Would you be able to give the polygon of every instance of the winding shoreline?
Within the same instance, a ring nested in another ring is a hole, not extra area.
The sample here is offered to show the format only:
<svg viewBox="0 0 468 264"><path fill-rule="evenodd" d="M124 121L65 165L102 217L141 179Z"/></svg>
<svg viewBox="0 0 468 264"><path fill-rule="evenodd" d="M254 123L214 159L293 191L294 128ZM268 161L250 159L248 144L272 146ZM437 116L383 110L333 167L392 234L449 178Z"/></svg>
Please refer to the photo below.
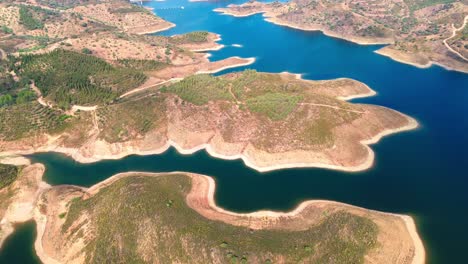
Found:
<svg viewBox="0 0 468 264"><path fill-rule="evenodd" d="M353 210L362 211L379 215L399 217L402 220L413 244L415 250L411 264L420 264L425 262L425 251L423 243L418 233L414 220L412 216L392 213L388 213L334 201L326 200L309 200L299 203L294 209L286 211L281 211L263 210L247 213L239 213L226 210L218 206L214 198L216 187L216 183L212 177L205 175L178 171L165 173L153 173L145 172L131 171L116 174L88 188L76 186L75 187L83 190L86 194L91 196L96 194L102 189L123 178L135 176L155 177L165 175L183 174L192 178L192 188L186 197L187 205L208 219L219 220L231 225L245 226L255 229L269 228L260 224L256 226L255 221L260 222L266 219L273 220L283 218L292 218L297 217L310 207L315 206L321 208L328 206L343 208ZM35 198L31 200L31 205L34 207L31 212L27 214L25 219L11 222L17 223L27 221L31 219L35 220L37 234L34 246L37 256L45 263L62 263L47 255L43 248L43 239L48 221L47 216L42 213L40 209L40 204L36 202L46 192L54 187L47 184L41 180L38 183L38 188L35 194ZM207 208L197 203L199 198L206 199L208 203ZM232 217L250 220L246 222L236 222ZM29 166L37 166L43 169L43 164L35 164ZM40 171L40 179L43 176L44 170Z"/></svg>
<svg viewBox="0 0 468 264"><path fill-rule="evenodd" d="M414 119L405 115L408 121L407 125L399 128L391 129L387 129L382 131L370 139L362 140L360 143L364 145L368 152L367 159L359 165L355 166L343 166L321 163L300 163L302 162L281 164L268 166L260 166L255 163L252 158L246 154L242 153L234 155L224 155L217 152L210 143L205 143L189 149L184 148L174 141L170 139L162 146L156 149L144 151L133 149L125 149L118 154L106 155L97 155L95 154L91 157L85 157L80 153L78 149L50 146L30 151L18 152L2 152L3 156L12 155L26 155L41 152L46 152L50 151L62 153L81 163L92 163L104 160L114 160L121 159L130 155L139 155L143 156L150 155L157 155L165 152L171 147L175 148L181 155L190 155L201 150L205 150L211 157L227 160L234 160L241 159L245 165L259 172L267 172L275 170L293 168L316 168L329 169L348 172L354 172L363 171L371 168L374 162L375 156L375 152L368 146L376 143L385 136L395 133L412 130L418 128L418 122Z"/></svg>
<svg viewBox="0 0 468 264"><path fill-rule="evenodd" d="M361 45L392 45L395 41L390 39L384 40L373 40L366 38L362 38L350 36L344 36L340 34L329 31L320 26L314 27L303 27L282 21L276 18L274 13L266 10L260 10L242 14L233 13L228 10L229 6L224 8L217 8L212 11L222 14L220 15L227 15L239 18L242 17L246 17L258 14L262 14L264 21L280 26L288 27L294 29L305 31L318 31L329 37L340 39ZM397 62L413 66L422 69L426 69L435 65L450 71L456 71L464 73L468 73L468 69L458 68L452 67L430 60L425 64L421 64L408 58L406 59L401 57L401 55L397 54L398 50L392 50L388 51L385 46L373 52L389 58ZM407 55L411 57L411 54Z"/></svg>
<svg viewBox="0 0 468 264"><path fill-rule="evenodd" d="M253 148L247 151L247 146L253 147L249 143L242 149L232 152L224 152L229 154L223 154L223 149L223 145L230 144L224 141L218 142L212 142L211 139L205 140L199 144L189 148L183 146L175 139L168 135L166 139L144 150L140 146L142 142L136 140L113 144L99 139L95 139L91 152L86 155L81 148L61 147L54 143L55 139L51 136L48 143L42 146L26 150L8 151L0 152L0 157L12 155L27 155L39 152L58 152L66 155L78 162L85 163L90 163L97 162L101 160L114 160L121 159L130 155L157 155L166 152L170 147L174 147L181 155L189 155L201 150L205 150L211 157L227 160L234 160L239 159L243 161L245 165L259 172L265 172L282 169L295 168L319 168L350 172L364 171L372 167L375 159L375 152L368 146L377 143L382 137L396 133L415 129L420 125L414 118L385 107L379 105L379 107L396 113L407 119L406 124L399 127L388 129L384 129L370 138L364 139L358 142L367 150L367 155L362 162L356 165L344 165L338 164L331 159L320 161L309 162L307 158L295 157L287 159L275 158L280 157L286 153L294 155L294 151L290 151L282 153L269 153ZM339 99L344 101L369 96L373 96L377 93L366 85L367 91L352 95L339 97ZM259 160L256 158L262 156L262 153L267 155L267 159ZM298 79L302 79L300 74L293 74ZM282 74L292 74L283 72Z"/></svg>
<svg viewBox="0 0 468 264"><path fill-rule="evenodd" d="M278 20L272 12L264 10L257 11L253 11L245 14L237 14L230 12L226 9L221 8L217 8L212 11L222 14L239 18L242 17L246 17L258 14L262 14L264 21L277 25L287 27L304 31L318 31L329 37L331 37L344 40L361 45L386 45L391 44L395 41L389 39L381 40L371 40L367 38L361 38L349 36L344 36L330 31L318 26L316 27L303 27L296 25L283 21Z"/></svg>
<svg viewBox="0 0 468 264"><path fill-rule="evenodd" d="M246 60L246 62L239 63L225 66L216 69L210 70L201 70L196 72L196 74L210 74L217 73L224 70L232 68L234 68L251 65L251 64L255 63L256 59L257 58L243 58L236 56L232 57L229 57L229 59L239 59ZM216 61L210 61L214 63Z"/></svg>
<svg viewBox="0 0 468 264"><path fill-rule="evenodd" d="M171 23L170 24L162 28L152 30L142 31L139 32L135 34L140 35L152 34L160 32L165 31L176 26L177 25L171 22L166 21L167 23Z"/></svg>
<svg viewBox="0 0 468 264"><path fill-rule="evenodd" d="M434 61L428 61L427 63L423 64L413 61L400 58L400 53L399 55L397 50L390 50L386 49L386 47L381 48L381 49L374 51L375 53L385 57L387 57L397 62L415 67L419 68L420 69L427 69L433 66L437 66L442 68L448 71L455 71L463 73L468 73L468 70L463 69L459 68L454 68L438 63Z"/></svg>
<svg viewBox="0 0 468 264"><path fill-rule="evenodd" d="M164 173L151 173L145 172L131 171L116 174L88 188L79 187L86 193L86 196L90 197L96 194L102 189L112 184L121 179L128 177L140 176L147 177L156 177L166 175L172 175L183 174L191 178L192 182L192 188L185 198L187 205L203 216L208 219L221 221L231 225L244 226L254 229L263 229L264 227L255 225L254 221L261 221L266 219L273 220L283 218L292 218L297 217L303 213L308 208L316 205L321 207L328 206L335 206L340 207L373 213L380 215L397 217L402 220L411 239L415 250L411 264L423 264L425 261L425 248L419 235L414 221L412 217L408 215L389 213L374 210L339 202L327 200L307 200L300 203L292 210L284 211L261 210L248 213L239 213L226 210L218 206L214 198L216 187L216 183L212 177L205 175L180 171ZM38 256L46 263L60 263L46 255L42 247L42 238L46 229L47 217L36 208L34 218L37 224L38 235L34 245ZM208 209L195 202L198 198L207 199L208 205ZM248 223L237 222L233 222L230 217L249 219ZM208 214L211 209L216 215Z"/></svg>

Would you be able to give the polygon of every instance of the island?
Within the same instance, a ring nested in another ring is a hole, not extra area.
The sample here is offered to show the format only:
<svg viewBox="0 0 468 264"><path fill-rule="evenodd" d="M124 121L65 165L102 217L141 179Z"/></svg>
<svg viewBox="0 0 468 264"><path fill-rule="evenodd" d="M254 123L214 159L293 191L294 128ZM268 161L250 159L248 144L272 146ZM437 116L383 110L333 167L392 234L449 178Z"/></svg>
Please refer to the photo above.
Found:
<svg viewBox="0 0 468 264"><path fill-rule="evenodd" d="M406 1L395 0L375 1L346 0L332 1L292 0L285 3L276 2L266 3L251 1L241 5L230 5L226 8L219 8L214 11L238 17L248 16L262 12L268 21L276 24L304 30L320 31L329 36L340 38L360 44L389 44L376 52L398 61L424 68L436 63L446 68L468 73L468 38L466 26L468 18L468 5L462 1L445 1L414 0Z"/></svg>

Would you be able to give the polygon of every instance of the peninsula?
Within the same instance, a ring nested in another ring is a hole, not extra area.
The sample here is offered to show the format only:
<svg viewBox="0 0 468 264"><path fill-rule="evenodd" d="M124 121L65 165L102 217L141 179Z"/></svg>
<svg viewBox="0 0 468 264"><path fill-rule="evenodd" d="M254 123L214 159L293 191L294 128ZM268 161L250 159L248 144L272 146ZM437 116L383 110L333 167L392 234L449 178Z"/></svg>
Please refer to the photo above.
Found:
<svg viewBox="0 0 468 264"><path fill-rule="evenodd" d="M191 153L204 148L213 156L228 159L243 158L247 165L260 171L292 167L319 167L351 171L368 169L373 163L374 155L368 145L377 142L382 136L416 127L418 123L414 119L390 109L378 106L348 103L344 99L373 95L373 91L362 83L348 79L339 79L327 81L311 81L303 80L292 74L269 74L248 70L217 77L202 74L191 76L175 83L165 84L149 90L145 90L111 101L103 95L97 100L96 95L76 97L83 104L98 104L84 111L63 110L43 106L33 100L29 102L0 109L2 116L0 151L11 154L22 154L44 151L63 152L82 162L91 162L103 159L113 159L132 154L148 154L163 153L171 144L182 153ZM82 55L58 50L45 55L79 59ZM52 105L63 105L61 97L51 90L46 98L50 100ZM44 54L27 59L33 66L36 60L43 61ZM10 123L15 118L15 124Z"/></svg>
<svg viewBox="0 0 468 264"><path fill-rule="evenodd" d="M260 171L294 167L318 167L352 171L364 170L372 166L374 155L368 145L376 142L384 135L417 127L417 122L408 116L383 107L349 103L344 100L376 94L364 84L350 79L339 79L327 81L306 81L293 74L272 74L247 71L216 77L205 74L255 62L253 58L233 57L211 63L205 53L195 52L221 48L219 35L207 32L194 32L170 37L145 35L134 29L143 19L149 28L166 28L170 23L152 15L148 10L123 1L100 1L84 4L73 2L59 9L41 1L27 4L2 3L0 7L8 29L0 40L0 47L7 56L0 63L1 80L4 85L0 95L0 152L8 154L23 154L41 151L56 151L68 154L77 160L83 162L120 158L126 155L160 153L172 145L182 153L190 153L205 148L213 156L229 159L242 158L247 165ZM95 18L107 18L102 21Z"/></svg>
<svg viewBox="0 0 468 264"><path fill-rule="evenodd" d="M330 201L306 201L290 212L280 212L262 211L245 214L233 213L218 207L214 201L215 182L209 177L185 172L163 173L143 173L133 172L118 174L88 189L75 186L61 186L51 187L39 181L44 169L40 164L30 165L24 164L14 183L0 189L2 227L0 234L0 242L5 236L5 231L17 219L25 220L33 218L37 222L38 234L34 248L43 263L93 263L105 261L141 262L222 263L231 261L237 263L317 262L354 263L423 263L425 255L423 246L415 230L414 222L409 216L381 213ZM11 193L16 190L8 199L4 199L5 193Z"/></svg>
<svg viewBox="0 0 468 264"><path fill-rule="evenodd" d="M416 128L418 124L413 118L385 107L347 102L352 99L377 94L364 83L346 78L318 81L303 80L300 75L288 73L266 73L248 70L215 76L209 74L226 69L255 63L255 58L230 57L219 61L210 61L205 51L224 48L218 42L222 36L214 33L199 31L169 37L149 34L175 26L152 14L149 10L122 0L97 0L59 1L27 0L20 2L7 0L0 2L0 244L13 232L13 224L33 219L37 224L36 253L44 263L162 262L195 263L275 263L279 262L388 263L424 263L424 249L411 217L378 212L330 201L305 201L290 213L263 211L246 214L230 212L218 207L214 202L215 181L209 177L185 172L153 173L131 172L116 175L88 189L77 186L50 186L41 179L46 168L18 155L49 151L62 152L81 162L92 162L104 159L117 159L128 155L162 153L173 145L182 155L205 149L213 156L225 159L243 159L247 165L259 171L298 167L316 167L348 171L360 171L372 167L374 154L369 146L388 134ZM463 30L458 27L444 43L456 50L463 42Z"/></svg>
<svg viewBox="0 0 468 264"><path fill-rule="evenodd" d="M285 3L276 2L266 3L252 1L241 5L230 5L226 8L219 8L214 11L239 17L263 13L267 21L277 24L303 30L322 31L324 34L361 44L389 44L376 52L398 61L414 65L418 67L428 67L435 63L446 68L468 73L468 37L465 25L468 18L468 5L462 1L442 1L414 0L406 1L396 0L374 1L344 0L332 1L293 0Z"/></svg>

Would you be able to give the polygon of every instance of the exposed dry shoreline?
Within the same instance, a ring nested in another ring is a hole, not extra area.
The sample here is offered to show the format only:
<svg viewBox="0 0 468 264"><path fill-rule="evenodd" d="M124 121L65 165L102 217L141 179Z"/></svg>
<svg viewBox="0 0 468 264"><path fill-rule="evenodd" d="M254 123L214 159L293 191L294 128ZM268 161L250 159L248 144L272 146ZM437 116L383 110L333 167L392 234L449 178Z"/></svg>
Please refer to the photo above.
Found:
<svg viewBox="0 0 468 264"><path fill-rule="evenodd" d="M403 221L406 229L406 234L410 236L414 248L414 252L411 263L416 264L424 263L425 259L425 250L422 242L416 230L415 224L413 220L410 216L397 214L386 213L362 208L337 202L324 200L311 200L303 202L290 212L264 211L259 211L251 213L237 213L226 210L217 206L214 197L216 186L215 182L211 177L203 175L183 172L159 173L129 172L117 174L87 189L83 188L86 198L96 194L102 189L123 178L135 176L156 177L163 175L174 174L184 174L188 176L192 179L192 188L186 199L188 205L200 214L209 219L213 220L222 221L228 224L248 227L254 229L277 228L282 228L274 224L276 220L285 219L289 221L303 221L308 209L313 208L321 210L335 209L348 211L355 214L369 217L374 214L373 219L398 217ZM47 216L42 213L36 208L34 218L37 223L38 234L35 246L38 255L44 263L60 263L47 255L42 247L42 239L47 226ZM382 224L381 220L376 222Z"/></svg>
<svg viewBox="0 0 468 264"><path fill-rule="evenodd" d="M284 21L277 18L275 13L265 10L259 10L243 13L234 13L230 11L229 6L226 8L217 8L213 10L224 15L229 15L235 17L245 17L257 14L263 14L264 20L277 25L305 31L320 31L325 35L331 37L346 40L361 45L389 45L395 43L394 39L385 39L367 38L345 35L330 31L320 26L312 27L301 26ZM463 72L464 73L468 73L467 69L458 67L456 68L441 64L430 60L423 63L419 62L417 56L403 53L385 46L374 53L388 57L398 62L424 69L436 65L441 67L447 70Z"/></svg>
<svg viewBox="0 0 468 264"><path fill-rule="evenodd" d="M159 27L159 26L153 29L148 29L140 31L139 31L135 34L142 35L156 33L164 31L176 26L176 24L167 21L165 22L169 24L168 25L163 27Z"/></svg>
<svg viewBox="0 0 468 264"><path fill-rule="evenodd" d="M402 53L396 50L388 48L389 47L384 47L380 49L375 51L375 53L376 53L383 56L391 58L391 59L401 63L410 65L418 68L425 69L429 68L435 65L450 71L456 71L464 73L468 73L468 70L460 68L454 68L432 61L428 61L424 63L418 62L418 58L414 56L410 56L409 54Z"/></svg>
<svg viewBox="0 0 468 264"><path fill-rule="evenodd" d="M402 127L395 129L387 129L381 132L369 139L361 141L368 151L368 155L366 161L356 166L342 166L320 163L307 163L303 162L280 164L265 166L257 164L248 153L242 153L234 155L227 155L220 153L209 143L205 143L189 149L184 148L177 143L170 139L161 147L150 150L144 151L130 147L126 148L121 148L118 153L110 154L95 154L89 157L85 157L78 149L59 147L52 145L45 146L34 150L24 151L6 152L0 153L0 157L2 156L21 155L32 154L36 152L59 152L69 156L78 162L85 163L91 163L103 160L114 160L123 158L130 155L152 155L161 154L167 151L170 147L174 147L180 154L189 155L204 149L213 157L228 160L242 159L246 166L250 167L260 172L264 172L289 168L301 168L312 167L352 172L362 171L371 168L375 159L375 155L372 149L368 145L377 143L383 137L394 133L411 130L417 128L418 124L416 120L406 115L408 120L408 124ZM104 141L98 144L106 144Z"/></svg>
<svg viewBox="0 0 468 264"><path fill-rule="evenodd" d="M209 39L208 43L206 46L194 48L188 48L193 52L198 52L215 51L219 50L225 47L225 45L217 43L218 41L222 40L221 35L217 34L214 34L216 35L210 38L212 39Z"/></svg>
<svg viewBox="0 0 468 264"><path fill-rule="evenodd" d="M276 14L269 11L251 11L253 12L239 14L231 12L226 8L219 8L212 10L225 15L229 15L235 17L246 17L251 16L257 14L263 14L264 20L271 23L278 25L300 30L307 31L320 31L325 35L331 37L342 39L358 44L363 45L379 45L392 44L394 41L390 39L362 38L353 36L347 36L343 35L327 30L322 27L318 26L314 27L309 27L301 26L286 22L276 18Z"/></svg>
<svg viewBox="0 0 468 264"><path fill-rule="evenodd" d="M50 151L59 152L67 155L79 162L86 163L91 163L106 159L120 159L129 155L149 155L160 154L173 147L180 153L186 155L205 149L207 153L214 157L227 160L242 159L247 166L261 172L290 168L307 167L313 167L352 172L365 170L371 168L373 164L375 155L369 145L377 143L384 136L417 128L418 124L416 120L406 115L398 113L402 118L406 119L406 123L400 126L389 129L384 129L377 133L360 141L361 145L365 147L367 154L362 161L357 162L357 164L338 164L329 158L326 159L318 157L306 157L309 152L305 151L295 151L272 153L268 153L262 150L257 149L249 144L241 148L229 148L230 143L226 142L218 137L213 141L213 136L209 137L202 135L198 138L181 139L175 134L167 134L166 139L158 141L134 140L112 144L100 139L94 139L91 143L84 147L77 148L65 147L59 145L56 138L50 137L48 142L34 148L19 150L15 150L0 152L0 156L31 154L37 152L46 152ZM359 93L339 98L342 100L347 100L360 97L371 96L376 94L373 90L366 86L367 89ZM296 73L295 77L301 79L300 75ZM386 108L387 111L396 111Z"/></svg>
<svg viewBox="0 0 468 264"><path fill-rule="evenodd" d="M35 205L41 192L51 187L46 183L42 181L42 176L46 168L41 164L37 164L29 165L29 160L25 159L2 160L0 161L3 163L21 165L27 165L21 172L19 178L11 185L9 190L5 189L0 190L1 191L11 191L15 193L13 195L9 200L1 202L8 202L8 206L4 214L0 220L0 248L7 237L13 233L15 224L25 222L32 219Z"/></svg>
<svg viewBox="0 0 468 264"><path fill-rule="evenodd" d="M243 58L235 56L233 57L229 57L229 59L244 60L244 62L241 62L225 66L220 67L212 70L201 70L196 72L196 74L210 74L219 72L227 69L241 67L241 66L245 66L253 64L256 60L256 58Z"/></svg>

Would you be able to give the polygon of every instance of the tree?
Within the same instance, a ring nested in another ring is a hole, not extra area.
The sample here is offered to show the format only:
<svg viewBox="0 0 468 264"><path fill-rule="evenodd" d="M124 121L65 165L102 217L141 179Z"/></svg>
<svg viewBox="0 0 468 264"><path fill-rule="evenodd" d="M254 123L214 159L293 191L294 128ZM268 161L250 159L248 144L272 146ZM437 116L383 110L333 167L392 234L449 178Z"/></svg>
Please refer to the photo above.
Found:
<svg viewBox="0 0 468 264"><path fill-rule="evenodd" d="M0 96L0 106L4 106L9 105L13 103L13 97L9 94L4 95Z"/></svg>
<svg viewBox="0 0 468 264"><path fill-rule="evenodd" d="M88 54L92 54L92 51L91 50L87 48L83 48L82 51L82 53L90 55Z"/></svg>

